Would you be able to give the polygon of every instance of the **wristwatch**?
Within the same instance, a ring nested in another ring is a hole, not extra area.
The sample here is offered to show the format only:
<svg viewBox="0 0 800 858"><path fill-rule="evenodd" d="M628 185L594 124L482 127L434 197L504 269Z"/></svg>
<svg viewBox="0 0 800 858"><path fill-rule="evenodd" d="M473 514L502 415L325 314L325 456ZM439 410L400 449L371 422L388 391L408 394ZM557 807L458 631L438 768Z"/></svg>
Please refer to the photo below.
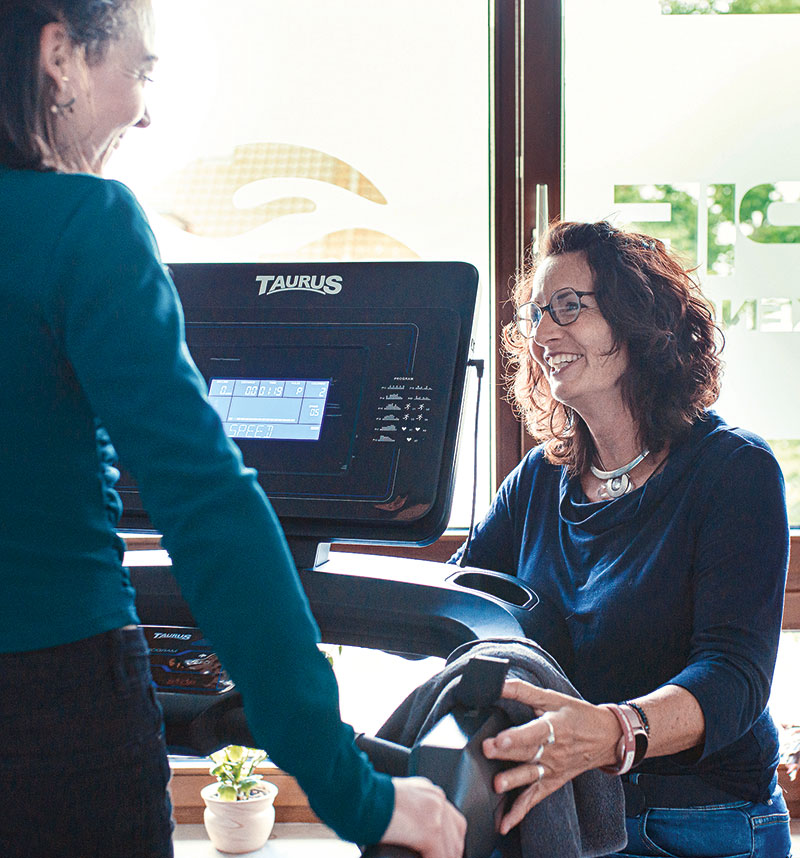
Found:
<svg viewBox="0 0 800 858"><path fill-rule="evenodd" d="M619 707L629 723L634 735L635 748L633 761L630 768L632 768L638 765L644 758L647 752L649 743L648 726L643 719L638 706L634 706L628 703L620 703Z"/></svg>

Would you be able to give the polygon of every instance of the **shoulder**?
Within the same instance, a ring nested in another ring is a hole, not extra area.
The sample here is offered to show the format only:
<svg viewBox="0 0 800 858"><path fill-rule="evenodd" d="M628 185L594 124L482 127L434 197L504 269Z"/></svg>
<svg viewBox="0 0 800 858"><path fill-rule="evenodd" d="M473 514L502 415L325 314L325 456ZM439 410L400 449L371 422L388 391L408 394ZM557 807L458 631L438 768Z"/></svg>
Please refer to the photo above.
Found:
<svg viewBox="0 0 800 858"><path fill-rule="evenodd" d="M47 194L55 204L59 205L66 201L73 203L95 201L99 203L103 201L118 201L129 204L136 204L134 194L120 182L85 173L65 173L42 171L12 171L4 172L4 177L10 178L18 188L24 188L26 193Z"/></svg>
<svg viewBox="0 0 800 858"><path fill-rule="evenodd" d="M748 429L727 424L716 412L707 412L704 418L698 421L691 430L688 443L693 452L705 458L710 458L718 465L726 459L742 457L776 461L769 445L762 437Z"/></svg>
<svg viewBox="0 0 800 858"><path fill-rule="evenodd" d="M534 486L540 487L545 483L552 484L555 488L559 485L563 470L561 466L554 465L547 460L542 444L528 451L519 463L505 478L499 489L498 496L509 501L514 497L521 496L528 498L533 490Z"/></svg>
<svg viewBox="0 0 800 858"><path fill-rule="evenodd" d="M124 225L149 229L144 213L132 191L120 182L86 174L67 174L54 172L8 171L2 175L9 182L4 182L3 193L4 202L16 209L22 230L34 230L42 237L49 235L56 241L75 227L81 231L91 227L86 236L88 240L95 236L105 241ZM71 235L68 240L75 241Z"/></svg>
<svg viewBox="0 0 800 858"><path fill-rule="evenodd" d="M71 207L71 212L64 229L64 240L73 248L82 248L87 254L118 259L120 265L124 265L143 254L147 257L158 256L157 244L146 216L133 192L121 182L83 174L61 175L60 192Z"/></svg>
<svg viewBox="0 0 800 858"><path fill-rule="evenodd" d="M62 188L67 197L80 202L83 206L110 214L116 212L124 216L144 219L144 214L138 201L132 191L124 184L115 180L104 179L100 177L82 174L60 176L64 181Z"/></svg>
<svg viewBox="0 0 800 858"><path fill-rule="evenodd" d="M692 475L692 482L714 495L720 492L740 496L745 486L750 497L770 494L783 495L783 477L780 466L769 445L761 436L745 428L727 425L716 413L709 412L704 420L698 422L693 428L687 444L687 466Z"/></svg>
<svg viewBox="0 0 800 858"><path fill-rule="evenodd" d="M553 475L560 475L562 469L558 466L552 465L546 458L543 444L533 448L526 453L518 464L508 475L506 479L517 482L523 479L533 479L542 474Z"/></svg>

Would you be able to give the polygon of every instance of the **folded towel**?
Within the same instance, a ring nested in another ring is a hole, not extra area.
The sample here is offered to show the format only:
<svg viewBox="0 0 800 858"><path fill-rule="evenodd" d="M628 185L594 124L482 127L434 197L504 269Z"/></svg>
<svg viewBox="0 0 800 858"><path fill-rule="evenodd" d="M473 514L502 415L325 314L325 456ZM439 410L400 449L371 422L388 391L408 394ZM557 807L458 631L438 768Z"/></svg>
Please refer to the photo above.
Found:
<svg viewBox="0 0 800 858"><path fill-rule="evenodd" d="M581 774L531 809L523 821L501 841L500 854L505 858L592 858L617 852L626 845L624 801L621 779L594 769ZM509 659L508 676L525 680L537 686L580 697L552 656L534 642L515 638L493 638L463 644L450 655L443 670L411 693L382 726L377 736L410 747L456 704L456 687L460 676L470 659L481 656ZM535 717L531 709L519 702L500 699L496 705L505 711L514 725L525 723Z"/></svg>

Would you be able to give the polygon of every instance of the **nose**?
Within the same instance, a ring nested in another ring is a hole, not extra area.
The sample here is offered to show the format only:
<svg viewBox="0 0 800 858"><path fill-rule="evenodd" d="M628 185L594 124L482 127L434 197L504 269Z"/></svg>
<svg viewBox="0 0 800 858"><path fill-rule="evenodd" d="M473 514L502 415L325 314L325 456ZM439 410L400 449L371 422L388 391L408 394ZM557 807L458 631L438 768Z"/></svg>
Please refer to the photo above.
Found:
<svg viewBox="0 0 800 858"><path fill-rule="evenodd" d="M136 123L134 127L143 128L148 127L151 123L149 112L145 106L144 112L140 120Z"/></svg>
<svg viewBox="0 0 800 858"><path fill-rule="evenodd" d="M554 322L549 311L545 311L541 317L538 325L534 331L532 339L538 346L544 346L546 343L559 335L561 331L561 327Z"/></svg>

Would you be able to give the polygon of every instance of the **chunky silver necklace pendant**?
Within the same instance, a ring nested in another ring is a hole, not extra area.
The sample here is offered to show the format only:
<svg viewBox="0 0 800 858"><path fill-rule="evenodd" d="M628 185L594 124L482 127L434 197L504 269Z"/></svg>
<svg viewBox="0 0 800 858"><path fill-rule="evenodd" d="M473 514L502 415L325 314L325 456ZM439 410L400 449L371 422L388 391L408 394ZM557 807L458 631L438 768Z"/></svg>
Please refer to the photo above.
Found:
<svg viewBox="0 0 800 858"><path fill-rule="evenodd" d="M601 481L600 497L606 496L612 500L622 496L635 488L634 484L628 475L649 453L649 449L644 451L627 464L613 471L603 471L590 464L590 469L593 475Z"/></svg>
<svg viewBox="0 0 800 858"><path fill-rule="evenodd" d="M618 498L627 493L635 488L634 484L627 474L623 474L619 476L608 480L603 483L601 487L601 492L612 499Z"/></svg>

